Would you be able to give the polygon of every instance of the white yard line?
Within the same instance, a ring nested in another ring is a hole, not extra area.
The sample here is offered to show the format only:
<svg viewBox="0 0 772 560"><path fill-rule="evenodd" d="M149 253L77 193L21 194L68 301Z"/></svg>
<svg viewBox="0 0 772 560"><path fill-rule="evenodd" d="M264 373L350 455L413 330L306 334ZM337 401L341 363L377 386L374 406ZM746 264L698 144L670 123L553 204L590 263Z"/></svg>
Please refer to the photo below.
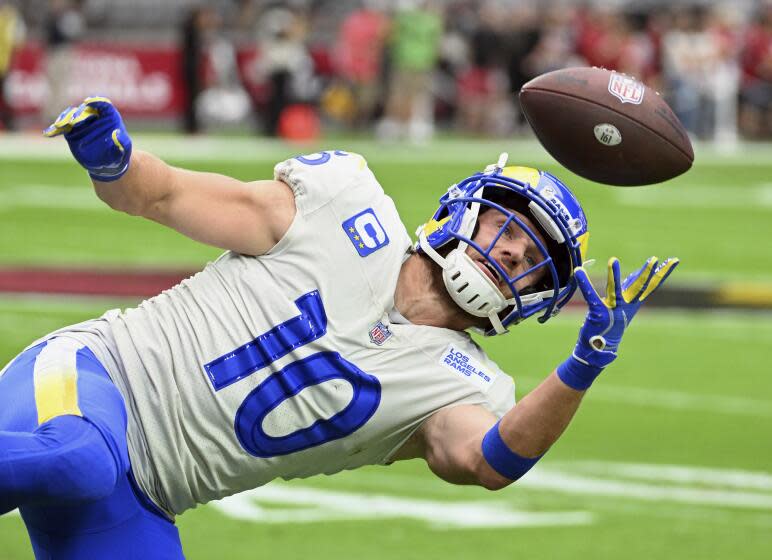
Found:
<svg viewBox="0 0 772 560"><path fill-rule="evenodd" d="M581 473L590 472L596 475L613 476L642 480L684 484L692 484L753 490L772 491L772 473L739 470L735 469L719 469L679 465L657 464L621 463L594 461L568 463L565 468L574 469Z"/></svg>
<svg viewBox="0 0 772 560"><path fill-rule="evenodd" d="M299 484L275 483L212 503L214 507L229 517L262 523L308 523L335 520L368 520L390 518L409 518L419 520L435 528L494 528L586 524L592 522L594 512L578 511L539 512L516 509L502 501L435 501L420 496L440 487L447 496L453 487L427 477L379 470L378 472L348 473L342 485L358 479L370 480L378 489L377 493L327 490ZM772 474L767 473L685 466L582 461L554 463L536 468L503 495L512 495L523 490L620 499L640 503L669 503L682 506L728 510L736 509L771 511L772 507ZM398 497L382 494L388 490L416 492L417 498ZM765 512L757 521L761 525L767 524L770 518ZM699 509L690 513L697 516L706 510ZM517 501L523 503L521 492Z"/></svg>
<svg viewBox="0 0 772 560"><path fill-rule="evenodd" d="M675 391L669 391L630 387L617 387L601 384L591 390L590 399L619 404L629 404L639 406L673 410L727 414L744 416L772 418L772 401L740 397L717 395L701 395Z"/></svg>
<svg viewBox="0 0 772 560"><path fill-rule="evenodd" d="M563 493L624 498L649 502L672 502L684 504L733 508L772 510L772 494L746 491L696 488L672 485L660 485L576 475L566 471L553 471L542 469L533 472L521 481L520 485L533 489L548 490Z"/></svg>
<svg viewBox="0 0 772 560"><path fill-rule="evenodd" d="M468 163L478 169L495 160L501 151L509 151L513 161L527 162L532 164L557 163L533 140L441 140L424 145L411 145L403 143L383 143L368 139L326 139L314 144L294 144L271 139L242 136L209 136L189 137L180 135L132 133L135 146L149 151L163 158L192 162L235 162L276 163L296 155L312 153L318 150L342 149L363 154L371 162L418 163L425 161L435 163ZM53 140L26 134L0 136L0 158L27 161L56 160L61 162L73 159L63 139Z"/></svg>
<svg viewBox="0 0 772 560"><path fill-rule="evenodd" d="M187 161L221 161L273 163L298 154L309 153L319 149L342 149L361 153L371 162L419 163L426 160L436 163L466 163L479 167L495 160L501 151L509 151L511 162L558 165L534 139L439 139L425 145L401 143L384 143L369 139L353 139L337 138L323 139L313 145L293 144L271 139L242 136L222 136L214 135L193 137L173 134L153 133L131 133L135 146L153 152L161 157ZM35 161L44 160L71 160L71 155L63 139L47 139L32 133L0 135L0 159L10 159ZM770 143L742 143L735 152L720 151L707 144L696 144L696 165L722 165L726 166L769 165Z"/></svg>
<svg viewBox="0 0 772 560"><path fill-rule="evenodd" d="M552 461L548 457L506 491L516 495L519 489L545 490L568 494L593 495L627 498L637 501L659 501L696 505L721 505L731 508L740 508L772 510L772 472L724 469L686 465L614 462L604 461ZM384 469L347 474L352 481L360 478L378 486L383 491L431 492L435 495L448 495L457 489L463 492L466 488L458 488L418 474L411 474Z"/></svg>
<svg viewBox="0 0 772 560"><path fill-rule="evenodd" d="M310 523L337 520L366 520L405 518L415 519L437 529L522 527L581 525L592 523L596 516L607 510L610 502L599 503L597 511L525 511L522 507L514 508L509 498L515 498L519 504L528 499L523 491L537 494L543 492L624 500L629 506L619 503L620 512L627 507L639 510L634 504L671 504L681 507L685 516L704 518L705 514L744 510L752 514L751 522L767 527L772 519L767 512L772 510L772 473L734 469L721 469L680 465L665 465L595 461L549 462L538 466L515 485L496 495L508 500L433 500L424 498L427 493L444 496L473 495L473 489L452 486L427 476L383 469L348 472L340 476L340 485L345 488L356 481L364 481L378 490L340 491L313 487L299 481L291 483L277 482L215 502L211 506L231 518L262 523ZM388 495L390 491L415 494L416 498ZM726 516L718 516L717 522L725 522Z"/></svg>
<svg viewBox="0 0 772 560"><path fill-rule="evenodd" d="M674 410L690 412L727 414L731 415L772 418L772 401L740 396L701 394L636 387L627 387L615 386L604 383L599 383L590 390L588 398L592 400L620 405L631 405L657 409ZM542 380L532 377L520 377L515 380L524 384L535 386Z"/></svg>
<svg viewBox="0 0 772 560"><path fill-rule="evenodd" d="M340 492L280 483L273 483L267 486L233 496L214 503L214 507L229 517L262 523L291 523L324 522L332 520L365 520L395 518L409 518L424 522L435 528L453 529L527 527L566 525L584 525L592 522L592 515L586 512L531 512L512 509L508 504L500 502L448 502L349 492ZM261 507L261 503L287 505L288 509Z"/></svg>
<svg viewBox="0 0 772 560"><path fill-rule="evenodd" d="M682 188L674 189L660 188L643 190L629 189L615 189L614 198L618 203L629 206L663 208L718 208L722 209L735 208L747 209L772 208L772 184L768 183L743 185L741 189L723 186L707 185L700 185L698 189Z"/></svg>

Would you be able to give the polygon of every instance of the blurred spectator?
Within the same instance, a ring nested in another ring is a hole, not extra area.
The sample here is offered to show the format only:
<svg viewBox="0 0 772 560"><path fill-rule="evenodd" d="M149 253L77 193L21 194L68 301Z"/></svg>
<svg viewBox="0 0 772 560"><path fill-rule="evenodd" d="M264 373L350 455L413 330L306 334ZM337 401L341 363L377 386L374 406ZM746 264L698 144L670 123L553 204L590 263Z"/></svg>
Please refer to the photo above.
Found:
<svg viewBox="0 0 772 560"><path fill-rule="evenodd" d="M282 114L293 104L305 105L306 115L315 114L317 100L331 119L360 128L378 119L377 135L387 138L429 139L436 123L483 135L509 135L518 129L517 92L526 81L544 72L575 65L603 66L636 77L663 94L693 135L730 143L739 133L749 138L772 138L772 0L705 1L627 0L285 0L177 0L159 3L149 0L0 0L0 5L15 4L35 37L45 37L49 47L48 77L50 92L44 111L48 119L72 100L67 97L71 47L84 35L85 21L101 23L89 38L107 44L117 31L126 42L158 41L177 24L180 6L204 6L187 20L182 45L186 130L199 130L196 106L215 121L238 121L246 99L235 79L234 57L260 125L270 134L276 134ZM8 34L0 37L0 80L8 68ZM0 103L0 118L9 126L7 112ZM42 85L37 85L38 100L46 94ZM17 60L28 65L27 50ZM224 25L218 24L215 10L223 16ZM224 105L235 110L226 114L221 110Z"/></svg>
<svg viewBox="0 0 772 560"><path fill-rule="evenodd" d="M258 18L259 9L258 0L233 0L236 7L234 16L235 18L231 23L234 27L246 30L253 31Z"/></svg>
<svg viewBox="0 0 772 560"><path fill-rule="evenodd" d="M49 0L49 9L45 26L47 49L46 69L48 88L48 93L44 111L44 120L53 121L58 115L62 108L76 101L68 98L68 86L74 59L73 47L85 32L86 24L82 9L82 2L78 0Z"/></svg>
<svg viewBox="0 0 772 560"><path fill-rule="evenodd" d="M182 32L181 56L182 60L182 73L184 88L184 102L183 129L188 133L199 133L200 125L197 108L199 96L204 88L205 64L207 46L220 22L218 14L211 8L206 6L192 8L183 23Z"/></svg>
<svg viewBox="0 0 772 560"><path fill-rule="evenodd" d="M501 5L496 1L486 1L481 7L478 24L471 35L471 65L459 73L458 80L459 115L461 125L464 130L478 134L489 134L501 136L512 132L514 121L513 105L509 95L510 87L505 69L506 48L502 48L505 44L505 36L512 31L502 24L506 21L505 13L510 7Z"/></svg>
<svg viewBox="0 0 772 560"><path fill-rule="evenodd" d="M706 24L706 30L711 40L712 52L706 61L705 94L712 109L711 113L712 121L702 128L707 132L712 133L712 139L717 143L725 146L735 144L738 138L738 102L741 73L739 62L741 23L737 10L727 5L717 4L710 8Z"/></svg>
<svg viewBox="0 0 772 560"><path fill-rule="evenodd" d="M195 111L199 121L204 127L241 124L249 117L252 111L252 105L250 97L245 90L240 74L237 58L237 53L231 41L224 34L214 34L208 44L205 55L206 78L204 82L204 88L197 97L195 105Z"/></svg>
<svg viewBox="0 0 772 560"><path fill-rule="evenodd" d="M712 38L706 29L706 9L700 6L675 7L671 25L664 35L662 43L663 69L665 83L670 99L672 108L688 131L701 136L706 133L705 127L708 120L712 120L709 114L710 108L704 95L705 84L714 53Z"/></svg>
<svg viewBox="0 0 772 560"><path fill-rule="evenodd" d="M541 31L534 47L526 56L521 66L525 74L529 79L544 73L568 67L586 65L587 61L580 55L576 53L577 33L577 14L575 8L560 6L549 6L546 11L541 22ZM586 25L583 32L587 32ZM580 22L579 28L583 28Z"/></svg>
<svg viewBox="0 0 772 560"><path fill-rule="evenodd" d="M620 61L629 38L626 22L624 17L617 6L609 4L601 4L596 6L583 9L577 13L576 25L578 33L576 40L576 52L585 60L588 65L612 69L619 69Z"/></svg>
<svg viewBox="0 0 772 560"><path fill-rule="evenodd" d="M701 6L675 9L673 22L669 30L663 35L662 48L664 79L672 107L687 129L701 138L716 137L731 141L735 135L736 105L738 86L738 71L736 59L736 43L732 30L731 20L727 18L732 12Z"/></svg>
<svg viewBox="0 0 772 560"><path fill-rule="evenodd" d="M314 74L314 63L305 44L306 26L303 16L281 6L270 9L263 14L258 23L258 57L253 69L254 79L259 82L267 82L270 87L264 112L263 126L266 134L274 137L278 134L280 121L283 112L293 104L312 102L318 93L318 81Z"/></svg>
<svg viewBox="0 0 772 560"><path fill-rule="evenodd" d="M336 72L343 80L350 93L353 103L351 110L350 120L359 127L370 122L381 94L380 89L379 74L382 67L384 46L389 28L389 19L378 7L373 0L364 0L359 7L343 18L333 52Z"/></svg>
<svg viewBox="0 0 772 560"><path fill-rule="evenodd" d="M0 0L0 121L6 131L15 129L13 109L6 93L6 79L9 74L14 51L23 40L25 33L24 23L14 5L6 0Z"/></svg>
<svg viewBox="0 0 772 560"><path fill-rule="evenodd" d="M385 117L378 125L378 135L384 139L394 139L405 136L416 142L421 142L429 139L433 133L432 74L437 60L443 25L439 7L426 0L402 0L394 17L390 45L390 55L393 72L389 86L389 92Z"/></svg>
<svg viewBox="0 0 772 560"><path fill-rule="evenodd" d="M527 55L533 51L541 39L542 33L540 26L540 12L537 0L529 0L518 3L506 11L503 20L503 28L508 31L504 34L504 45L506 52L506 70L512 102L515 109L515 117L516 125L520 126L524 124L524 116L520 110L517 94L525 83L534 76L524 63ZM565 62L570 63L572 58L567 58Z"/></svg>
<svg viewBox="0 0 772 560"><path fill-rule="evenodd" d="M743 134L750 138L770 138L772 134L772 2L766 1L760 6L758 14L750 28L746 31L742 54L742 79L740 125Z"/></svg>
<svg viewBox="0 0 772 560"><path fill-rule="evenodd" d="M470 64L470 47L461 27L456 19L457 14L450 11L445 16L449 16L441 39L436 70L434 77L434 114L438 124L454 125L457 119L458 107L461 100L457 78Z"/></svg>

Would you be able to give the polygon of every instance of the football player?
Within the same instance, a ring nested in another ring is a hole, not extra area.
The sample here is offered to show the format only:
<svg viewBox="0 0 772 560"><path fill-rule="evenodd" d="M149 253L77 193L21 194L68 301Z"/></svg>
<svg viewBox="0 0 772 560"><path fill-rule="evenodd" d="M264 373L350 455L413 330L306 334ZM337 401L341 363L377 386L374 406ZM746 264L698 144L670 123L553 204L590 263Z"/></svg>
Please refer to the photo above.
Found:
<svg viewBox="0 0 772 560"><path fill-rule="evenodd" d="M582 267L588 231L583 209L567 187L554 176L536 169L506 165L506 158L450 187L413 245L396 210L361 156L340 150L295 157L276 165L274 179L246 183L221 175L173 168L147 152L134 150L118 111L107 98L93 97L64 112L45 134L64 135L76 160L89 171L97 195L112 208L156 221L193 239L228 250L206 269L133 309L109 311L100 318L61 329L30 345L0 375L0 513L19 507L38 558L183 558L174 518L192 507L283 478L288 479L422 457L437 476L454 483L502 489L525 474L562 434L594 379L615 359L622 335L644 300L667 278L679 261L651 259L623 281L617 259L609 260L607 294L599 297ZM590 307L575 347L537 388L515 405L514 383L469 336L468 329L498 336L529 316L545 322L566 304L578 286Z"/></svg>

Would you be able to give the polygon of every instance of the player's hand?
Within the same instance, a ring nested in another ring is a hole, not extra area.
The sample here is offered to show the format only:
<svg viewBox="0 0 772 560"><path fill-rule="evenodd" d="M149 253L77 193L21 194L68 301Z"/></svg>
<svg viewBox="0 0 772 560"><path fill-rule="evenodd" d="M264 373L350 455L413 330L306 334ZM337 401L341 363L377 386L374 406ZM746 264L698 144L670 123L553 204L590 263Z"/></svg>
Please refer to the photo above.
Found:
<svg viewBox="0 0 772 560"><path fill-rule="evenodd" d="M104 97L88 97L78 107L69 107L62 112L53 124L42 133L49 138L63 134L75 159L88 171L93 180L108 182L120 178L128 169L132 148L132 142L127 132L121 116L110 100Z"/></svg>
<svg viewBox="0 0 772 560"><path fill-rule="evenodd" d="M650 257L641 268L621 281L620 262L613 256L608 263L608 276L606 294L603 298L596 292L590 281L584 268L578 267L574 270L578 286L589 308L572 356L558 368L558 374L564 383L577 390L583 390L589 387L598 374L616 358L619 345L624 332L647 297L661 285L677 266L680 261L676 258L669 258L659 264L656 257Z"/></svg>

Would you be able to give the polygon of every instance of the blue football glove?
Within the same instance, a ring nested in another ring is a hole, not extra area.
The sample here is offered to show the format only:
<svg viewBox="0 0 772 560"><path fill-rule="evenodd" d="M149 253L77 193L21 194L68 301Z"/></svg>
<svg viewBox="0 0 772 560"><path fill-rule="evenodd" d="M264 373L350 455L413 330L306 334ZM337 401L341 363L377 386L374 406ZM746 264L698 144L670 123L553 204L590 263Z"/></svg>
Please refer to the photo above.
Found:
<svg viewBox="0 0 772 560"><path fill-rule="evenodd" d="M577 390L586 390L606 366L614 360L623 334L645 299L661 285L679 263L678 258L669 258L659 264L656 257L649 258L641 269L629 275L624 281L620 281L621 273L619 260L612 256L608 263L608 277L606 295L601 298L591 284L584 268L578 266L574 271L578 285L589 308L572 356L557 368L558 375L565 384Z"/></svg>
<svg viewBox="0 0 772 560"><path fill-rule="evenodd" d="M104 97L87 97L79 107L69 107L62 112L53 124L42 133L49 138L63 134L75 159L88 171L92 179L105 182L113 181L121 177L127 171L132 151L132 142L127 132L121 116L110 100Z"/></svg>

